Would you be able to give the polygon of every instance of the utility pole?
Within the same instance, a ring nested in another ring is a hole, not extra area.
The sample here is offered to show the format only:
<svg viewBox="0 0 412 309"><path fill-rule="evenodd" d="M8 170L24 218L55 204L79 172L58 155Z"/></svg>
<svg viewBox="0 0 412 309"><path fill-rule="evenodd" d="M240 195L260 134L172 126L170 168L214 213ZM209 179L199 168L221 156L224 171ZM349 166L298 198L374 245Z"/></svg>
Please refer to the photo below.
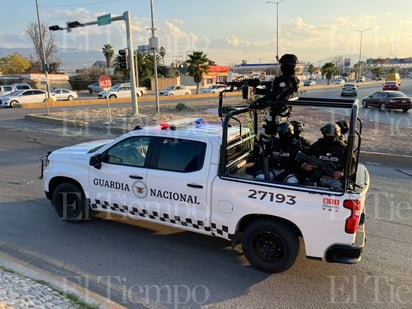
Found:
<svg viewBox="0 0 412 309"><path fill-rule="evenodd" d="M266 3L276 5L276 62L279 63L279 25L278 27L279 21L279 4L283 2L285 0L281 0L277 1L266 1Z"/></svg>
<svg viewBox="0 0 412 309"><path fill-rule="evenodd" d="M159 114L160 111L159 98L158 89L158 82L157 61L157 56L156 58L157 53L157 49L159 49L159 43L155 33L156 29L154 25L154 0L151 0L151 27L150 29L152 33L152 37L149 40L149 45L153 52L154 64L154 69L155 89L156 109L156 110Z"/></svg>
<svg viewBox="0 0 412 309"><path fill-rule="evenodd" d="M48 83L48 65L46 62L46 54L45 52L43 39L42 30L39 12L38 4L38 0L36 0L36 8L38 24L40 45L42 57L41 58L42 65L45 76L46 90L47 95L46 104L47 110L47 114L49 114L49 107L50 91Z"/></svg>

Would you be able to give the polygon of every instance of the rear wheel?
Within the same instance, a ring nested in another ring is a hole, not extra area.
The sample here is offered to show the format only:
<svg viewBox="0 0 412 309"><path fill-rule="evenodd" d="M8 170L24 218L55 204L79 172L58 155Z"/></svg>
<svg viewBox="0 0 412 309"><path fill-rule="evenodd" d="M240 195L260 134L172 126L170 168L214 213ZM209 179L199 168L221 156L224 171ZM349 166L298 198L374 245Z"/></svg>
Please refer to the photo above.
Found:
<svg viewBox="0 0 412 309"><path fill-rule="evenodd" d="M405 113L408 112L409 109L407 108L405 108L401 110Z"/></svg>
<svg viewBox="0 0 412 309"><path fill-rule="evenodd" d="M86 208L86 200L83 192L81 188L76 185L72 183L62 183L57 186L53 193L52 200L52 204L56 211L59 217L64 220L71 223L77 223L87 218L88 214L88 205Z"/></svg>
<svg viewBox="0 0 412 309"><path fill-rule="evenodd" d="M116 99L117 97L117 96L113 94L109 96L109 99Z"/></svg>
<svg viewBox="0 0 412 309"><path fill-rule="evenodd" d="M287 224L267 219L263 219L252 222L246 229L243 234L242 241L242 246L244 254L251 264L257 268L266 272L279 273L288 270L295 262L299 249L298 238L292 230Z"/></svg>

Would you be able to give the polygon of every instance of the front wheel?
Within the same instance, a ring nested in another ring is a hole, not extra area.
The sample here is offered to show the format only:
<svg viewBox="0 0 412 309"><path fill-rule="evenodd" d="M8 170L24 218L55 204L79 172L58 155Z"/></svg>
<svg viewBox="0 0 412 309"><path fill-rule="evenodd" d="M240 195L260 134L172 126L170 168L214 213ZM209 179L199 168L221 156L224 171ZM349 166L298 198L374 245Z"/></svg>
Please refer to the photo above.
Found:
<svg viewBox="0 0 412 309"><path fill-rule="evenodd" d="M118 97L115 95L111 95L110 94L109 99L115 99Z"/></svg>
<svg viewBox="0 0 412 309"><path fill-rule="evenodd" d="M405 113L407 113L409 109L408 108L404 108L401 110Z"/></svg>
<svg viewBox="0 0 412 309"><path fill-rule="evenodd" d="M386 104L385 103L381 103L380 107L380 111L385 111L386 109Z"/></svg>
<svg viewBox="0 0 412 309"><path fill-rule="evenodd" d="M362 101L362 105L364 108L368 108L368 104L364 101Z"/></svg>
<svg viewBox="0 0 412 309"><path fill-rule="evenodd" d="M263 219L252 222L246 229L243 234L242 241L242 246L244 254L251 264L257 268L266 272L277 273L283 272L289 269L295 262L299 249L299 243L296 235L289 226L284 223L267 219Z"/></svg>
<svg viewBox="0 0 412 309"><path fill-rule="evenodd" d="M55 189L53 193L52 200L52 204L60 218L68 222L73 223L77 223L87 218L88 214L88 207L86 207L86 201L85 196L82 190L76 185L72 183L60 183Z"/></svg>
<svg viewBox="0 0 412 309"><path fill-rule="evenodd" d="M18 102L16 101L11 101L9 105L11 108L14 108L15 106Z"/></svg>
<svg viewBox="0 0 412 309"><path fill-rule="evenodd" d="M74 97L70 95L69 97L68 95L68 101L73 101L74 99Z"/></svg>

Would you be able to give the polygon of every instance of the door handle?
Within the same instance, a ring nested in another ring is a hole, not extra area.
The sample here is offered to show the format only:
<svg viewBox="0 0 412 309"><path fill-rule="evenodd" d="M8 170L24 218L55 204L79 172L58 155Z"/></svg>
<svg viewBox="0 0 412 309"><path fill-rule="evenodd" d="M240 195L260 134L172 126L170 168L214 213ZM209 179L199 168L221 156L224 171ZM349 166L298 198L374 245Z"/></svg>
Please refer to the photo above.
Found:
<svg viewBox="0 0 412 309"><path fill-rule="evenodd" d="M188 187L197 188L201 189L204 187L202 185L194 184L187 184Z"/></svg>
<svg viewBox="0 0 412 309"><path fill-rule="evenodd" d="M129 175L129 178L134 179L139 179L140 180L144 178L142 176L134 175Z"/></svg>

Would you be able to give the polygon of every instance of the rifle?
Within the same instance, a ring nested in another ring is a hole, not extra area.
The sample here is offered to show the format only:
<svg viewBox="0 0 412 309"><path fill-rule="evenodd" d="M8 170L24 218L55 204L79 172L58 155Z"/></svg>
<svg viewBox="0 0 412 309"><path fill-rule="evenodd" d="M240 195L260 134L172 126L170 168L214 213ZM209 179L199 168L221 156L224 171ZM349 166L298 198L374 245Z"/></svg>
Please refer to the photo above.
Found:
<svg viewBox="0 0 412 309"><path fill-rule="evenodd" d="M295 160L302 163L307 163L315 167L320 170L323 174L329 176L333 176L336 167L332 162L328 162L318 159L316 156L312 155L305 155L303 152L299 151L296 155Z"/></svg>

